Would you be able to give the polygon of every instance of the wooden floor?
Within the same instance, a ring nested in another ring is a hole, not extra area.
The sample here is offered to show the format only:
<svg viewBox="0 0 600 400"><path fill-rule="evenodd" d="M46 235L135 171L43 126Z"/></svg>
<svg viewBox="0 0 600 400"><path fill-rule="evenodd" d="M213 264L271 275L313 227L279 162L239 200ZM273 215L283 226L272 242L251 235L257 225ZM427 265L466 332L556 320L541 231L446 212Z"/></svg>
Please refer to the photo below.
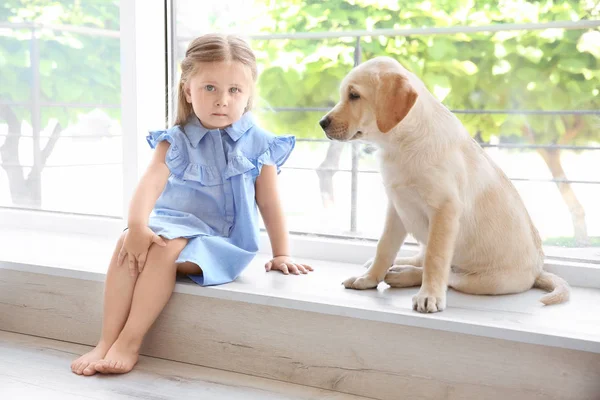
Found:
<svg viewBox="0 0 600 400"><path fill-rule="evenodd" d="M107 399L113 400L130 399L161 400L174 399L251 400L284 400L317 399L321 400L368 399L364 397L355 396L272 380L149 357L142 357L135 370L124 376L107 376L97 375L90 377L84 377L73 374L68 366L76 356L90 350L87 346L0 331L0 399L5 400L37 399L52 400Z"/></svg>

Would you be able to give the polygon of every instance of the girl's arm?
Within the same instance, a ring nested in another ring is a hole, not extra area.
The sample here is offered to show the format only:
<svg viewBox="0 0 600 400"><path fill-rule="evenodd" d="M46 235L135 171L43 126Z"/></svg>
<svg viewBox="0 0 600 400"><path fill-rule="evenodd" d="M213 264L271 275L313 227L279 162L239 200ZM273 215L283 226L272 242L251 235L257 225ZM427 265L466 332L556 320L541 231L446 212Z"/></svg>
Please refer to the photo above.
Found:
<svg viewBox="0 0 600 400"><path fill-rule="evenodd" d="M156 147L151 161L137 186L134 194L130 202L129 210L128 225L129 229L147 226L149 216L158 198L164 189L170 173L165 161L170 144L165 141L161 141Z"/></svg>
<svg viewBox="0 0 600 400"><path fill-rule="evenodd" d="M264 165L256 182L256 200L268 234L270 239L273 255L273 259L265 265L267 271L272 269L281 270L284 274L293 273L293 274L306 273L313 270L310 266L293 262L290 256L289 245L289 236L283 211L279 195L276 166L270 165Z"/></svg>
<svg viewBox="0 0 600 400"><path fill-rule="evenodd" d="M130 202L128 220L128 231L118 258L119 266L127 256L131 276L135 276L136 272L141 272L145 264L148 251L153 242L161 246L166 246L165 241L157 235L147 226L149 216L158 198L164 189L170 173L165 161L170 144L162 140L156 147L150 163L138 184Z"/></svg>

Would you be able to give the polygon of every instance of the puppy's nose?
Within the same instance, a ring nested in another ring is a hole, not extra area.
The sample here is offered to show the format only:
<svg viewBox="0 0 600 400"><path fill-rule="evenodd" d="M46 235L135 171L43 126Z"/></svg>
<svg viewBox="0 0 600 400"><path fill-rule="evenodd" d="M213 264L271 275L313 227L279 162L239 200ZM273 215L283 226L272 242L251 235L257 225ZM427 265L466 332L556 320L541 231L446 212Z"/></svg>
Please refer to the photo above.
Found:
<svg viewBox="0 0 600 400"><path fill-rule="evenodd" d="M319 122L319 123L322 128L322 129L326 129L330 124L331 123L331 119L329 117L325 116Z"/></svg>

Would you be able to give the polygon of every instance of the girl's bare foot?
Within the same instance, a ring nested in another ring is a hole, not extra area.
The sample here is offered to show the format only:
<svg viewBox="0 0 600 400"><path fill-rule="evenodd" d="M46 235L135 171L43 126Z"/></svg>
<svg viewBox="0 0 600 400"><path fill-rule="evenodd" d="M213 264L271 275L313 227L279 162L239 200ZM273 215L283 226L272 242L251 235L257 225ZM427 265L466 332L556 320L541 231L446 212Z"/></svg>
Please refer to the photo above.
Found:
<svg viewBox="0 0 600 400"><path fill-rule="evenodd" d="M94 367L96 371L105 374L122 374L130 372L138 361L139 353L139 345L127 345L124 340L117 339L103 359L95 363Z"/></svg>
<svg viewBox="0 0 600 400"><path fill-rule="evenodd" d="M87 353L81 356L72 362L71 366L72 372L73 372L79 375L84 375L89 376L93 375L97 372L94 367L95 363L103 359L109 350L109 346L103 343L99 343L94 349Z"/></svg>

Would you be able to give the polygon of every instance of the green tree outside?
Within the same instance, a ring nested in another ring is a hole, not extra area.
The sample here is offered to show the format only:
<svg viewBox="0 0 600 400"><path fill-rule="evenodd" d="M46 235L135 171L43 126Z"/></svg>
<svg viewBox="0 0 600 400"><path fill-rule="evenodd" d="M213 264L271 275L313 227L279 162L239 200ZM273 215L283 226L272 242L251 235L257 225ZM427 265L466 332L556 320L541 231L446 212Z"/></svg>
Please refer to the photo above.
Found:
<svg viewBox="0 0 600 400"><path fill-rule="evenodd" d="M0 117L8 126L8 135L0 149L0 159L7 174L13 203L35 208L41 206L41 176L45 163L65 126L76 121L82 110L76 104L103 104L118 105L120 101L120 38L87 35L64 31L18 27L10 29L0 29ZM119 0L5 0L0 7L0 22L17 24L21 23L40 23L104 29L119 32ZM72 104L76 106L49 106L39 108L39 128L47 127L50 118L58 121L49 140L42 146L38 143L40 156L34 158L34 165L28 172L18 163L22 121L35 124L32 112L32 89L35 73L39 74L39 99L41 103L53 103ZM113 118L120 119L120 108L106 108L105 112ZM32 38L34 31L37 39L33 45ZM38 68L31 64L38 58Z"/></svg>
<svg viewBox="0 0 600 400"><path fill-rule="evenodd" d="M600 32L596 29L549 29L489 33L414 35L403 37L387 37L381 36L360 38L362 61L381 55L392 56L423 79L430 90L452 110L583 110L596 111L600 109ZM275 2L265 1L270 10L271 24L265 24L264 32L314 32L484 25L508 23L534 23L594 19L600 17L600 4L588 1L528 1L512 0L498 1L450 0L434 2L424 1L404 1L288 0ZM330 107L338 100L338 84L353 65L355 38L316 40L283 40L257 41L254 45L260 51L263 70L260 81L260 94L267 106ZM567 115L517 115L497 113L458 114L470 133L485 143L493 136L519 143L535 144L586 145L600 142L599 114ZM277 132L291 132L305 138L323 138L317 123L321 112L267 113L261 115L268 127ZM577 245L590 244L583 208L569 183L557 183L557 187L571 214ZM559 150L540 148L536 150L542 157L555 180L568 180L561 162Z"/></svg>
<svg viewBox="0 0 600 400"><path fill-rule="evenodd" d="M424 79L430 90L452 110L599 110L600 106L600 32L596 29L550 29L488 33L364 37L360 39L361 60L389 54ZM505 0L501 1L449 0L438 1L362 0L258 0L254 2L260 10L260 30L265 33L332 32L423 27L439 27L582 20L597 20L600 15L600 4L589 0ZM268 129L278 133L292 133L302 138L323 138L317 122L323 112L268 112L269 107L330 107L337 101L339 83L353 66L357 38L342 37L329 39L254 40L253 44L260 62L259 99L256 106L265 110L259 114ZM70 103L118 104L120 100L119 40L60 31L42 30L38 32L40 91L40 101ZM481 141L486 142L493 136L519 143L536 144L587 145L600 142L598 115L518 115L497 113L458 114L469 131ZM30 109L32 76L30 29L0 29L0 117L9 127L9 134L0 150L1 161L8 165L17 165L21 122L33 120ZM119 30L119 2L114 0L7 0L0 5L0 22L38 22ZM27 177L23 169L12 167L7 168L13 200L33 207L41 205L40 177L44 162L53 147L51 139L40 151L41 156ZM557 187L570 211L577 244L589 244L584 211L569 183L557 183ZM60 121L53 133L54 144L63 127L76 119L80 110L67 107L45 107L40 110L40 126L45 127L51 117ZM539 152L555 179L567 179L558 150L539 148ZM120 109L105 109L115 118L119 118Z"/></svg>

